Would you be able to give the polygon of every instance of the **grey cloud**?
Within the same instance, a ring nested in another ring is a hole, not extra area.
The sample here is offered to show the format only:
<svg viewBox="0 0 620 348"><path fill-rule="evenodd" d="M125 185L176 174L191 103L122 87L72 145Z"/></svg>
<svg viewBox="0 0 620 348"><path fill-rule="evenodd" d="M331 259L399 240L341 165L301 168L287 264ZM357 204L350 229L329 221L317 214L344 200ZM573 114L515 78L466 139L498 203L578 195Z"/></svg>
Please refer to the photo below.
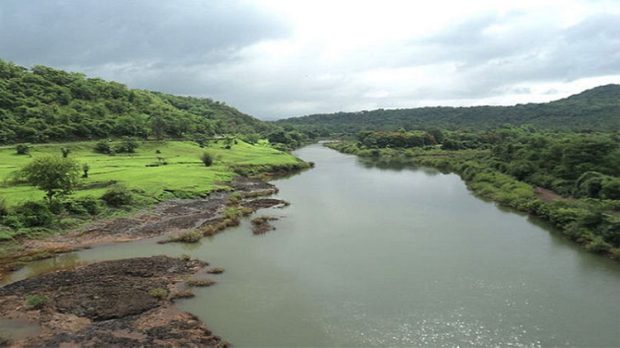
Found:
<svg viewBox="0 0 620 348"><path fill-rule="evenodd" d="M4 0L0 8L0 49L4 58L28 65L41 63L59 66L93 66L102 64L143 63L154 63L174 65L182 63L192 64L219 61L233 58L235 49L268 38L280 37L289 31L286 23L245 2L233 1L192 1L112 0L58 1L36 0Z"/></svg>

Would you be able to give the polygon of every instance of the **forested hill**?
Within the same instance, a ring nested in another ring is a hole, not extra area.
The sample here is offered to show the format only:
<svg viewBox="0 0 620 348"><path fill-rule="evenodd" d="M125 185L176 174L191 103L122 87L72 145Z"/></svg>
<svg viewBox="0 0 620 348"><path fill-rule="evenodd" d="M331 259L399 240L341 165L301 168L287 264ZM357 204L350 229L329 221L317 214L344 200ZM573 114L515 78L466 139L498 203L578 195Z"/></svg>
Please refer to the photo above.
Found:
<svg viewBox="0 0 620 348"><path fill-rule="evenodd" d="M267 133L277 129L275 125L256 119L222 103L208 99L176 96L151 91L130 89L119 83L106 81L96 78L89 78L79 73L71 73L39 65L28 69L0 60L0 144L20 142L41 142L92 139L129 136L143 138L186 138L199 135Z"/></svg>
<svg viewBox="0 0 620 348"><path fill-rule="evenodd" d="M494 128L505 125L530 125L546 129L569 130L593 130L616 131L620 130L620 85L612 84L594 88L566 98L547 103L533 103L510 106L439 107L424 107L420 108L366 111L345 113L319 114L293 118L277 121L282 125L291 125L301 129L311 129L326 133L356 133L363 130L382 130L413 129L433 127L454 129L459 128L484 129Z"/></svg>

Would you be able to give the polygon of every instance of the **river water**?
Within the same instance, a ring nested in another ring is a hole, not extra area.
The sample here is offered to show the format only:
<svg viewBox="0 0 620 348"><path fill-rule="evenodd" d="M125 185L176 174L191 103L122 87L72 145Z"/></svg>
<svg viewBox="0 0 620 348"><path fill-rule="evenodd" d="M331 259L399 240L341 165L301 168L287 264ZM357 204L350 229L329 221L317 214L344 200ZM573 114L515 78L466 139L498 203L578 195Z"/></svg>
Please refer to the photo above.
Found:
<svg viewBox="0 0 620 348"><path fill-rule="evenodd" d="M346 346L515 346L519 347L580 346L620 346L620 264L585 252L556 234L540 222L474 197L457 175L440 173L428 168L379 168L363 164L353 156L341 154L317 144L297 150L296 156L316 163L315 169L274 182L280 189L279 197L293 203L285 209L264 210L258 213L281 217L274 224L276 230L260 236L252 236L248 222L195 245L170 244L158 245L153 240L94 248L32 264L12 276L14 280L59 264L160 254L175 255L187 254L225 268L216 286L196 290L196 298L179 302L181 308L197 315L215 332L238 347L312 346L317 347Z"/></svg>

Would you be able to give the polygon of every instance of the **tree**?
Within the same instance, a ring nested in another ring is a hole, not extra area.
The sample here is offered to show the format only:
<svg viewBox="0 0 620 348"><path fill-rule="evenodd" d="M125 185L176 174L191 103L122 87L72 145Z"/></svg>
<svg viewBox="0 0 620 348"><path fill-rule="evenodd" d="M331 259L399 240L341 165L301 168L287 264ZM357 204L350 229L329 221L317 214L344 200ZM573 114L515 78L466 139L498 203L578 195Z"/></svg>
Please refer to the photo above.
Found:
<svg viewBox="0 0 620 348"><path fill-rule="evenodd" d="M79 179L80 169L79 165L74 159L49 156L51 157L41 157L37 158L27 165L22 171L27 182L46 192L46 198L50 204L55 195L70 193L77 184Z"/></svg>

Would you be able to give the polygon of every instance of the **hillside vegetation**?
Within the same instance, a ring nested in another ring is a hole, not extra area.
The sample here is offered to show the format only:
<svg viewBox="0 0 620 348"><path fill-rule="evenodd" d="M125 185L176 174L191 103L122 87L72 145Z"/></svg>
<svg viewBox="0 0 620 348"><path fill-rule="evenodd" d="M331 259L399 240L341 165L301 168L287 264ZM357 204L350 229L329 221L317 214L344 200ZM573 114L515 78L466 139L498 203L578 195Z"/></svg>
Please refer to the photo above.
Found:
<svg viewBox="0 0 620 348"><path fill-rule="evenodd" d="M256 119L222 103L204 98L182 97L144 90L128 89L125 85L96 78L88 78L80 73L71 73L39 65L28 69L0 60L0 144L27 142L38 143L95 139L115 137L133 137L145 139L188 138L228 134L266 134L278 130L277 126Z"/></svg>
<svg viewBox="0 0 620 348"><path fill-rule="evenodd" d="M319 114L280 120L276 124L292 126L305 131L312 131L324 135L337 133L344 134L353 134L365 130L397 130L401 128L408 130L435 127L447 129L491 129L506 125L518 126L529 125L548 130L589 130L616 131L620 130L620 85L607 85L594 88L567 98L547 103L531 103L512 106L437 107L430 107L352 112L343 112L328 114Z"/></svg>

